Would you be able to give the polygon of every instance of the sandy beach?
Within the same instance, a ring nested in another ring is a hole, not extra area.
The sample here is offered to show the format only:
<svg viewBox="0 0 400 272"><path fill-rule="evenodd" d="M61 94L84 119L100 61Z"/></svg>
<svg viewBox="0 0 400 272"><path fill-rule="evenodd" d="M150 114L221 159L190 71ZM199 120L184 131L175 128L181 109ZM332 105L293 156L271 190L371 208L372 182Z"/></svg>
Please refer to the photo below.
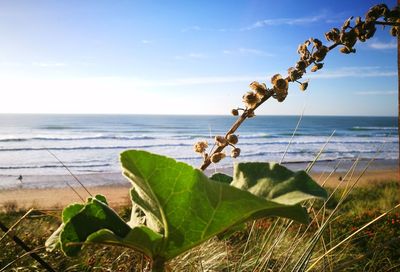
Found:
<svg viewBox="0 0 400 272"><path fill-rule="evenodd" d="M68 187L56 188L23 188L6 189L0 190L0 208L11 203L16 203L18 207L42 209L61 209L71 203L78 202L82 202L78 194L85 199L90 196L83 188L74 186L74 190ZM130 184L127 182L124 184L119 183L113 186L91 186L87 188L92 195L101 194L106 196L110 205L114 207L124 205L129 203L129 190ZM351 185L359 176L361 171L356 171L352 174L350 173L346 176L345 172L334 173L324 172L315 172L311 174L314 179L320 183L328 187L345 186L350 183ZM395 180L399 180L398 169L381 169L379 170L371 170L364 173L357 183L357 186L367 186L373 184Z"/></svg>

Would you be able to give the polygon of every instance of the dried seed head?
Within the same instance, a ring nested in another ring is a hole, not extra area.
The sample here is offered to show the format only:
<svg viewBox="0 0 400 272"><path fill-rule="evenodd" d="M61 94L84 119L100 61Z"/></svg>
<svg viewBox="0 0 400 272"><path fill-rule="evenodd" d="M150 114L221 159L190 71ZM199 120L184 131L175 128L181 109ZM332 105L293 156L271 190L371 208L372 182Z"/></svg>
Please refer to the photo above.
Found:
<svg viewBox="0 0 400 272"><path fill-rule="evenodd" d="M232 108L231 113L233 116L238 116L239 112L237 109L233 109Z"/></svg>
<svg viewBox="0 0 400 272"><path fill-rule="evenodd" d="M334 28L329 31L330 32L325 33L325 36L328 41L338 42L339 40L340 33L339 29L335 28Z"/></svg>
<svg viewBox="0 0 400 272"><path fill-rule="evenodd" d="M276 80L274 87L276 87L273 89L280 91L287 91L288 87L288 83L287 80L283 79L284 78L280 78Z"/></svg>
<svg viewBox="0 0 400 272"><path fill-rule="evenodd" d="M287 80L282 78L281 75L277 74L276 76L275 74L271 80L274 86L274 95L273 97L275 98L280 102L284 101L288 93L288 82Z"/></svg>
<svg viewBox="0 0 400 272"><path fill-rule="evenodd" d="M370 8L365 17L366 17L366 20L370 21L374 21L378 19L379 17L383 16L387 16L389 13L390 12L388 8L385 4L380 4Z"/></svg>
<svg viewBox="0 0 400 272"><path fill-rule="evenodd" d="M234 145L238 143L238 137L234 134L229 134L227 137L228 144L229 143Z"/></svg>
<svg viewBox="0 0 400 272"><path fill-rule="evenodd" d="M272 76L271 81L271 83L275 86L277 80L282 78L283 77L279 74L274 74L276 75Z"/></svg>
<svg viewBox="0 0 400 272"><path fill-rule="evenodd" d="M308 81L304 82L300 84L300 89L301 91L305 91L307 89L308 85Z"/></svg>
<svg viewBox="0 0 400 272"><path fill-rule="evenodd" d="M309 40L305 41L302 45L301 43L298 47L298 51L297 49L298 54L300 54L300 58L303 60L305 60L309 58L310 56L310 50L309 52L308 47L310 43L310 41Z"/></svg>
<svg viewBox="0 0 400 272"><path fill-rule="evenodd" d="M390 34L395 37L396 35L397 37L398 32L398 28L394 26L390 29Z"/></svg>
<svg viewBox="0 0 400 272"><path fill-rule="evenodd" d="M345 46L344 46L340 48L340 52L345 54L349 54L350 52L349 48L348 48Z"/></svg>
<svg viewBox="0 0 400 272"><path fill-rule="evenodd" d="M223 147L221 146L225 146L227 145L227 141L225 137L223 136L215 136L215 141L217 145Z"/></svg>
<svg viewBox="0 0 400 272"><path fill-rule="evenodd" d="M347 19L344 23L342 27L342 30L345 30L350 27L350 23L353 18L353 16L351 16L351 17Z"/></svg>
<svg viewBox="0 0 400 272"><path fill-rule="evenodd" d="M320 40L316 39L312 39L313 45L318 49L322 46L322 42Z"/></svg>
<svg viewBox="0 0 400 272"><path fill-rule="evenodd" d="M376 28L374 24L368 24L368 26L366 26L364 38L365 36L365 39L369 39L369 38L373 37L374 33L375 35L376 29Z"/></svg>
<svg viewBox="0 0 400 272"><path fill-rule="evenodd" d="M245 103L246 107L251 108L253 108L259 101L260 103L260 99L255 93L251 92L247 92L242 98L243 98L243 102Z"/></svg>
<svg viewBox="0 0 400 272"><path fill-rule="evenodd" d="M340 48L340 52L346 54L355 53L356 51L355 49L346 47L347 46L344 46Z"/></svg>
<svg viewBox="0 0 400 272"><path fill-rule="evenodd" d="M295 81L301 78L303 74L304 73L298 70L293 67L291 67L288 69L288 73L290 80L291 81Z"/></svg>
<svg viewBox="0 0 400 272"><path fill-rule="evenodd" d="M214 153L211 157L210 159L212 163L217 163L222 160L222 159L226 157L225 153L219 152L218 153Z"/></svg>
<svg viewBox="0 0 400 272"><path fill-rule="evenodd" d="M323 67L323 63L315 63L315 65L311 68L311 72L315 72Z"/></svg>
<svg viewBox="0 0 400 272"><path fill-rule="evenodd" d="M231 151L231 157L233 158L237 158L240 154L240 150L241 152L240 148L233 148Z"/></svg>
<svg viewBox="0 0 400 272"><path fill-rule="evenodd" d="M314 59L314 60L319 62L323 60L325 57L328 51L328 48L327 47L322 45L318 50L314 52L312 56Z"/></svg>
<svg viewBox="0 0 400 272"><path fill-rule="evenodd" d="M301 71L305 71L305 70L307 66L307 62L303 60L301 60L297 62L296 65L296 69L300 70Z"/></svg>
<svg viewBox="0 0 400 272"><path fill-rule="evenodd" d="M194 151L198 153L201 153L205 152L205 151L208 147L208 143L205 141L201 141L197 142L194 146Z"/></svg>
<svg viewBox="0 0 400 272"><path fill-rule="evenodd" d="M265 95L267 91L267 88L265 84L264 83L260 84L259 82L255 81L254 81L250 84L250 88L255 91L257 95L261 96L261 97Z"/></svg>

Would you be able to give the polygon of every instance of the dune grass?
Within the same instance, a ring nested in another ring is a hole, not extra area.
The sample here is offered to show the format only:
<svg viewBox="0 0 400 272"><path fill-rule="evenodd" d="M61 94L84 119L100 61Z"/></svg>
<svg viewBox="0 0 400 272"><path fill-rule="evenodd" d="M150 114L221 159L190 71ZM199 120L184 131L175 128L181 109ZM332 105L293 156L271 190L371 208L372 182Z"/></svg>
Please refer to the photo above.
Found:
<svg viewBox="0 0 400 272"><path fill-rule="evenodd" d="M355 188L347 195L351 186L342 188L328 188L332 194L327 202L318 201L305 203L314 219L309 225L300 225L286 219L264 219L247 224L245 228L224 237L216 237L191 251L176 258L167 265L173 271L306 271L312 266L311 271L396 271L396 267L400 269L400 220L399 209L392 211L364 229L360 230L366 224L398 204L399 183L393 181L373 183L370 187ZM13 228L12 233L20 237L57 271L150 271L149 259L136 252L122 248L97 246L87 247L79 258L67 258L59 250L48 254L43 247L45 241L60 223L60 210L41 211L36 209L27 215ZM2 233L0 243L0 271L44 271L40 265L21 249L7 236ZM27 211L20 210L13 204L3 208L0 214L0 220L10 227L23 217ZM119 207L117 212L127 220L130 213L129 207ZM346 238L350 238L327 255L328 251ZM351 235L358 231L357 235Z"/></svg>

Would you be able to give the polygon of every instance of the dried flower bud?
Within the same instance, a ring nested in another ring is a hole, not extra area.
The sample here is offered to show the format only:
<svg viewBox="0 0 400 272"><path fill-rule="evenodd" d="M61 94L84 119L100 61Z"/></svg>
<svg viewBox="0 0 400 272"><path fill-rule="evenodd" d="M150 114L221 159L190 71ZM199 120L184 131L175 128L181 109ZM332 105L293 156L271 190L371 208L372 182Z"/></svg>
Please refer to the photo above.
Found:
<svg viewBox="0 0 400 272"><path fill-rule="evenodd" d="M232 144L234 145L238 143L238 137L234 134L229 134L226 139L227 139L228 143Z"/></svg>
<svg viewBox="0 0 400 272"><path fill-rule="evenodd" d="M315 47L318 49L322 46L322 42L318 39L312 39L312 41Z"/></svg>
<svg viewBox="0 0 400 272"><path fill-rule="evenodd" d="M233 109L232 108L231 113L233 116L238 116L239 112L237 109Z"/></svg>
<svg viewBox="0 0 400 272"><path fill-rule="evenodd" d="M291 67L288 69L288 73L290 80L291 81L295 81L301 78L303 74L304 73L298 70L293 67Z"/></svg>
<svg viewBox="0 0 400 272"><path fill-rule="evenodd" d="M267 87L266 86L264 83L260 84L259 82L255 81L254 81L250 84L250 88L256 92L256 94L261 95L259 96L263 96L265 95L267 91Z"/></svg>
<svg viewBox="0 0 400 272"><path fill-rule="evenodd" d="M277 80L276 81L275 88L281 91L282 90L287 90L288 88L288 83L285 79L281 78Z"/></svg>
<svg viewBox="0 0 400 272"><path fill-rule="evenodd" d="M297 62L296 65L296 69L300 70L301 71L305 71L305 70L307 66L307 62L303 60L301 60Z"/></svg>
<svg viewBox="0 0 400 272"><path fill-rule="evenodd" d="M335 28L334 28L329 31L330 32L325 33L325 36L328 41L338 42L339 40L340 33L339 29Z"/></svg>
<svg viewBox="0 0 400 272"><path fill-rule="evenodd" d="M346 54L352 53L351 52L351 51L348 47L344 46L340 48L340 52Z"/></svg>
<svg viewBox="0 0 400 272"><path fill-rule="evenodd" d="M227 145L227 141L225 137L223 136L216 136L215 139L215 141L217 145L222 147Z"/></svg>
<svg viewBox="0 0 400 272"><path fill-rule="evenodd" d="M315 65L311 68L311 72L315 72L323 67L323 63L315 63Z"/></svg>
<svg viewBox="0 0 400 272"><path fill-rule="evenodd" d="M376 29L375 24L365 24L365 39L369 39L369 38L373 37L374 33L375 35Z"/></svg>
<svg viewBox="0 0 400 272"><path fill-rule="evenodd" d="M301 91L305 91L307 89L308 85L308 81L304 82L300 84L300 89Z"/></svg>
<svg viewBox="0 0 400 272"><path fill-rule="evenodd" d="M208 147L208 143L205 141L201 141L197 142L194 146L194 151L197 153L201 153L205 152L205 151Z"/></svg>
<svg viewBox="0 0 400 272"><path fill-rule="evenodd" d="M345 29L349 28L351 20L353 19L353 16L351 16L351 17L347 19L344 23L342 27L342 30L347 30Z"/></svg>
<svg viewBox="0 0 400 272"><path fill-rule="evenodd" d="M355 29L352 29L348 32L346 32L342 33L340 37L342 44L350 48L352 48L355 44L357 40L357 35Z"/></svg>
<svg viewBox="0 0 400 272"><path fill-rule="evenodd" d="M389 13L390 12L388 8L385 4L380 4L370 8L365 17L366 17L366 20L370 21L374 21L380 17L383 16L387 16Z"/></svg>
<svg viewBox="0 0 400 272"><path fill-rule="evenodd" d="M260 103L260 99L255 93L251 92L247 92L242 98L243 98L243 102L245 103L246 107L251 108L253 108L259 101Z"/></svg>
<svg viewBox="0 0 400 272"><path fill-rule="evenodd" d="M284 101L285 97L286 99L288 88L288 82L287 80L282 78L280 74L277 74L272 77L271 81L274 86L274 95L273 97L277 99L280 102Z"/></svg>
<svg viewBox="0 0 400 272"><path fill-rule="evenodd" d="M398 33L398 28L394 26L390 29L390 34L395 37L396 36L397 36L399 32Z"/></svg>
<svg viewBox="0 0 400 272"><path fill-rule="evenodd" d="M241 151L240 148L233 148L231 151L231 157L233 158L237 158L240 154Z"/></svg>
<svg viewBox="0 0 400 272"><path fill-rule="evenodd" d="M222 160L222 159L226 157L225 153L219 152L218 153L214 153L211 157L210 159L212 163L217 163Z"/></svg>
<svg viewBox="0 0 400 272"><path fill-rule="evenodd" d="M274 74L276 75L272 76L271 81L271 83L275 86L277 80L282 78L283 77L279 74Z"/></svg>
<svg viewBox="0 0 400 272"><path fill-rule="evenodd" d="M272 84L274 85L274 89L283 90L287 90L288 88L288 84L287 80L283 79L281 75L279 74L275 74L271 79Z"/></svg>
<svg viewBox="0 0 400 272"><path fill-rule="evenodd" d="M321 46L318 50L314 52L312 56L315 60L316 61L322 61L325 57L328 51L328 47L324 46Z"/></svg>

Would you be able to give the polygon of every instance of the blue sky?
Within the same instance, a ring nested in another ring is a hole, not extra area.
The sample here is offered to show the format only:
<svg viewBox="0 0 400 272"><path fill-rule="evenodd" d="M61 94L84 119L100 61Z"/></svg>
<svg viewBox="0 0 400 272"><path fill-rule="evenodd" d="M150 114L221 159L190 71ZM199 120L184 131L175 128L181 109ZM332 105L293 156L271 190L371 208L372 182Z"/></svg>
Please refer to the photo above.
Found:
<svg viewBox="0 0 400 272"><path fill-rule="evenodd" d="M228 114L233 107L242 106L241 97L248 89L248 84L255 80L269 83L271 76L276 73L286 74L287 67L294 66L298 58L296 51L298 44L311 37L323 39L323 34L333 27L339 27L350 15L363 16L370 6L383 2L366 0L341 1L0 1L0 88L2 96L0 103L0 113L133 113L156 114ZM255 114L279 114L298 115L305 106L305 114L322 115L397 115L397 65L396 40L388 34L389 28L379 29L374 38L365 43L357 43L357 54L343 55L336 50L327 56L323 70L317 73L307 73L304 78L310 80L309 88L303 94L294 83L290 86L288 99L282 103L272 100L266 102ZM382 1L392 8L397 1Z"/></svg>

